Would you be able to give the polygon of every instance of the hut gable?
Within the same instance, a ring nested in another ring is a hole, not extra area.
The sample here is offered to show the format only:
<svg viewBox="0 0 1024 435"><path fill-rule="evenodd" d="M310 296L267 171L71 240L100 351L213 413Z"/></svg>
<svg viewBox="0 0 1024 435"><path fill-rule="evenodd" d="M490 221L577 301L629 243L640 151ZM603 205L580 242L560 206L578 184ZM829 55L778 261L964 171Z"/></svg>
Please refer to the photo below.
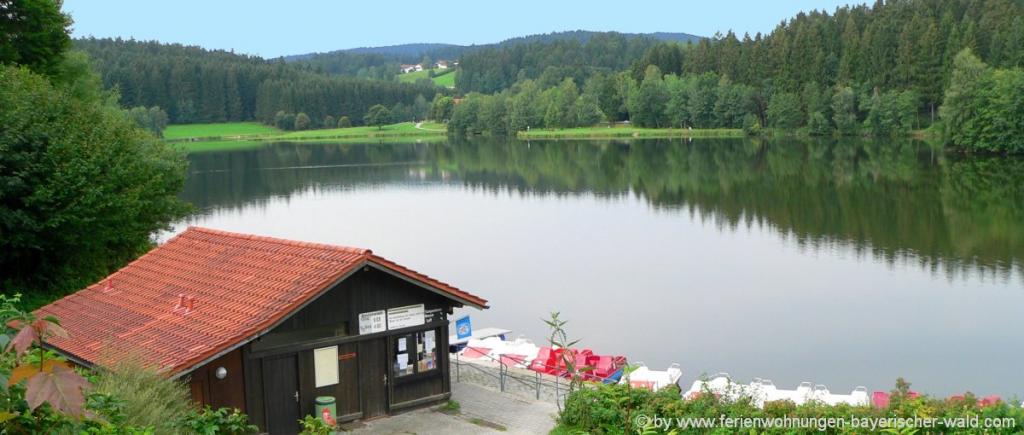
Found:
<svg viewBox="0 0 1024 435"><path fill-rule="evenodd" d="M361 268L370 267L430 291L459 305L487 308L486 300L375 255L369 250L256 236L195 227L191 227L98 283L39 309L37 315L58 317L69 334L69 338L51 337L46 344L84 365L110 365L130 354L172 376L178 376L236 349L273 329L312 301Z"/></svg>

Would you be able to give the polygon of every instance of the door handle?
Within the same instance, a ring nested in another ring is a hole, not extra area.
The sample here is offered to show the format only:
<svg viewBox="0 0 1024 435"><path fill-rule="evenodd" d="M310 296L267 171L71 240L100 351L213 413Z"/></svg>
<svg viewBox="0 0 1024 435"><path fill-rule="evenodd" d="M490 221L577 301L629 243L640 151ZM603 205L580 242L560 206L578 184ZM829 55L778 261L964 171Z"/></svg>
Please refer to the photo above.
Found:
<svg viewBox="0 0 1024 435"><path fill-rule="evenodd" d="M299 401L299 392L297 391L295 391L294 396L295 401L298 403Z"/></svg>
<svg viewBox="0 0 1024 435"><path fill-rule="evenodd" d="M385 374L383 377L383 384L386 385L388 384L388 376Z"/></svg>

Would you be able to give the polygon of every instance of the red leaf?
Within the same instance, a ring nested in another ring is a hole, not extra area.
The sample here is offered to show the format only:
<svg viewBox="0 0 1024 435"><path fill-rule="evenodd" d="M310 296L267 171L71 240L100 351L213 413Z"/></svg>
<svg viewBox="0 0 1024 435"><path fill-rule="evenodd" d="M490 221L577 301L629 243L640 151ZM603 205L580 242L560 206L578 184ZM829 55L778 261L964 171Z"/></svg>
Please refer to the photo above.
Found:
<svg viewBox="0 0 1024 435"><path fill-rule="evenodd" d="M13 347L16 352L16 357L20 357L22 355L36 342L39 337L35 328L27 325L18 332L8 345L5 351L9 351Z"/></svg>
<svg viewBox="0 0 1024 435"><path fill-rule="evenodd" d="M68 336L67 332L61 327L54 317L48 315L48 317L34 321L32 327L45 337L48 336L57 336L63 338L67 338Z"/></svg>
<svg viewBox="0 0 1024 435"><path fill-rule="evenodd" d="M89 386L88 381L73 370L60 365L54 365L51 373L41 372L29 379L26 385L25 398L33 410L45 403L49 403L57 411L74 416L79 416L83 413L84 397L83 390Z"/></svg>

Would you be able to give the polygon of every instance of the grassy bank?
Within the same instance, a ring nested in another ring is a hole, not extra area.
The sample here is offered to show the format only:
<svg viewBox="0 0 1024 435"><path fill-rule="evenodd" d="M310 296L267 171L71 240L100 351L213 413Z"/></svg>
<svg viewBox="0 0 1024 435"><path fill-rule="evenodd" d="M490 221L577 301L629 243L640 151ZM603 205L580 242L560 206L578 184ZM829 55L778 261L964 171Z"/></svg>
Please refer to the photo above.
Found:
<svg viewBox="0 0 1024 435"><path fill-rule="evenodd" d="M281 131L273 127L255 122L231 122L229 123L189 124L171 125L166 128L163 133L164 139L170 141L198 139L209 138L211 139L218 138L245 136L260 136L281 133Z"/></svg>
<svg viewBox="0 0 1024 435"><path fill-rule="evenodd" d="M633 137L660 138L687 137L699 138L720 137L744 137L743 131L739 129L697 129L653 128L643 128L628 126L617 126L611 127L600 126L565 129L538 129L518 132L517 137L524 139L595 139Z"/></svg>
<svg viewBox="0 0 1024 435"><path fill-rule="evenodd" d="M435 139L446 136L446 125L438 123L424 123L418 128L412 122L405 122L380 127L356 127L285 132L274 128L254 123L197 124L169 126L165 133L165 140L181 147L189 152L217 151L258 147L270 142L364 142L375 139L380 140L385 139L389 142L398 142L409 140Z"/></svg>

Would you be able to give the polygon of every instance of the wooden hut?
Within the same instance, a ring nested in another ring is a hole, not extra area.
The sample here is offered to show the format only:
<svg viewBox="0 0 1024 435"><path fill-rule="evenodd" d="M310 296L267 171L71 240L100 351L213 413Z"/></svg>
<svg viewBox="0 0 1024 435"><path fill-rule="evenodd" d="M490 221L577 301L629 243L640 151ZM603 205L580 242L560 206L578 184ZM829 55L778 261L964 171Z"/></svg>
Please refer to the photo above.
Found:
<svg viewBox="0 0 1024 435"><path fill-rule="evenodd" d="M451 396L448 351L448 317L456 307L488 308L486 300L375 255L369 250L287 240L192 227L96 284L39 309L36 314L58 316L69 338L51 337L46 345L82 366L112 366L130 357L189 384L193 400L198 404L239 408L264 430L274 434L297 432L297 419L314 413L317 396L335 397L338 421L367 419L446 400Z"/></svg>

